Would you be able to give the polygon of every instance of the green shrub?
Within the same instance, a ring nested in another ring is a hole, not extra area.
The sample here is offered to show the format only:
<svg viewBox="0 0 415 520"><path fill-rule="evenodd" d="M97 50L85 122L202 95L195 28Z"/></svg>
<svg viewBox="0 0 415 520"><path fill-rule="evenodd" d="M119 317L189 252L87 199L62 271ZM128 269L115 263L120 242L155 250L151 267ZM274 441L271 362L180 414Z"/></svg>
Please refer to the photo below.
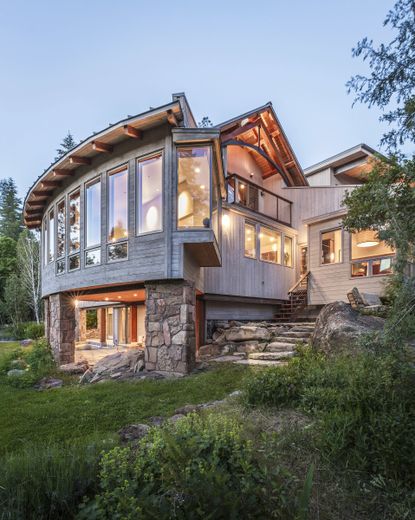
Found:
<svg viewBox="0 0 415 520"><path fill-rule="evenodd" d="M6 381L11 385L19 388L23 388L32 386L40 379L50 374L56 367L50 348L45 338L34 341L32 346L25 348L20 347L3 356L0 362L0 373L5 374L9 370L16 367L16 363L22 363L25 367L25 374L17 376L7 377Z"/></svg>
<svg viewBox="0 0 415 520"><path fill-rule="evenodd" d="M1 471L0 476L0 519L5 520L66 520L74 516L84 495L93 495L97 490L96 486L100 451L114 446L112 441L97 441L86 444L72 441L70 445L62 445L28 446L22 451L6 455L0 460Z"/></svg>
<svg viewBox="0 0 415 520"><path fill-rule="evenodd" d="M358 354L353 357L344 355L324 360L308 351L286 366L269 369L246 382L245 395L248 404L298 408L315 417L315 446L331 461L370 475L381 475L385 478L415 484L415 409L413 405L415 398L415 378L414 369L391 354L376 354L370 351Z"/></svg>
<svg viewBox="0 0 415 520"><path fill-rule="evenodd" d="M298 506L293 489L295 483L291 475L280 467L275 460L270 463L264 450L264 442L258 439L256 445L243 437L242 428L236 421L214 414L204 417L193 415L164 428L152 429L148 436L140 441L138 448L116 448L103 456L100 475L100 491L94 502L84 505L79 516L80 519L149 518L168 519L172 518L185 519L279 518L287 520L295 517Z"/></svg>
<svg viewBox="0 0 415 520"><path fill-rule="evenodd" d="M20 339L25 339L29 338L35 340L40 338L44 336L45 334L44 322L39 323L35 322L30 322L25 324L24 325L24 338Z"/></svg>

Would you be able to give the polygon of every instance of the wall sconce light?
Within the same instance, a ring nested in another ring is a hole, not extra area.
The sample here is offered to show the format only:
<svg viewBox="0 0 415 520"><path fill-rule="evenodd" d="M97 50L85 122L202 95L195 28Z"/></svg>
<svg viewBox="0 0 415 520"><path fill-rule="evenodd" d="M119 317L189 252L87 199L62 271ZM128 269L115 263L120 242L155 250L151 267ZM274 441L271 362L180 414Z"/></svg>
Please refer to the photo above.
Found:
<svg viewBox="0 0 415 520"><path fill-rule="evenodd" d="M223 214L222 217L222 227L224 231L228 231L230 226L230 218L228 214Z"/></svg>

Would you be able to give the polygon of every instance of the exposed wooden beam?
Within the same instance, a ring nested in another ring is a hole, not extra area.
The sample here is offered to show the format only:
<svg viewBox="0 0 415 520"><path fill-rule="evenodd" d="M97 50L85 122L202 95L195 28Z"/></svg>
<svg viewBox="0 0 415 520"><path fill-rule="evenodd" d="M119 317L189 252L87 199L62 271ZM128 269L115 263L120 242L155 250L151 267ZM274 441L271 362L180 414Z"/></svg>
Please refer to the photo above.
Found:
<svg viewBox="0 0 415 520"><path fill-rule="evenodd" d="M28 201L27 203L30 208L33 209L40 209L44 208L44 203L43 203L40 201L36 201L32 202Z"/></svg>
<svg viewBox="0 0 415 520"><path fill-rule="evenodd" d="M41 181L40 186L43 187L56 187L61 185L61 182L58 180L43 180L45 181Z"/></svg>
<svg viewBox="0 0 415 520"><path fill-rule="evenodd" d="M69 157L69 159L71 164L84 165L90 165L91 163L91 159L86 157L82 157L74 155L73 155Z"/></svg>
<svg viewBox="0 0 415 520"><path fill-rule="evenodd" d="M30 222L41 222L41 221L38 216L27 216L26 218L25 216L25 221Z"/></svg>
<svg viewBox="0 0 415 520"><path fill-rule="evenodd" d="M254 121L236 129L232 132L231 133L223 134L221 138L222 141L232 139L244 133L257 127L258 125L258 121Z"/></svg>
<svg viewBox="0 0 415 520"><path fill-rule="evenodd" d="M33 191L32 194L37 197L48 197L52 195L53 194L53 190L50 190L46 191Z"/></svg>
<svg viewBox="0 0 415 520"><path fill-rule="evenodd" d="M43 212L42 209L27 209L25 213L30 216L35 215L41 216ZM43 206L42 207L43 209Z"/></svg>
<svg viewBox="0 0 415 520"><path fill-rule="evenodd" d="M102 152L107 153L112 153L113 151L113 146L109 144L96 141L93 141L92 143L92 147L94 151Z"/></svg>
<svg viewBox="0 0 415 520"><path fill-rule="evenodd" d="M124 134L128 136L129 137L137 139L142 139L142 132L139 130L135 128L130 125L124 125Z"/></svg>
<svg viewBox="0 0 415 520"><path fill-rule="evenodd" d="M169 123L173 126L178 126L178 122L176 117L172 110L167 110L167 119Z"/></svg>
<svg viewBox="0 0 415 520"><path fill-rule="evenodd" d="M58 177L58 176L62 177L67 176L71 176L73 172L73 170L63 169L53 169L52 172L54 177Z"/></svg>

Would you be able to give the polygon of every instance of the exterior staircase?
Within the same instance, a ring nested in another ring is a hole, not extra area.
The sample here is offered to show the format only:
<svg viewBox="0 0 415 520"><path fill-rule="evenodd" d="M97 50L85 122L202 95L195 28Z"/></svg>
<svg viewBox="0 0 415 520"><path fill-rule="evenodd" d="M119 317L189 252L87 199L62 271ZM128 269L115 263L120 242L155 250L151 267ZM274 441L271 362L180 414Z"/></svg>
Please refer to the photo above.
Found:
<svg viewBox="0 0 415 520"><path fill-rule="evenodd" d="M309 271L302 275L298 282L288 291L288 301L284 302L279 309L279 313L275 316L275 320L282 323L286 322L307 321L300 313L307 307L308 301L308 295Z"/></svg>
<svg viewBox="0 0 415 520"><path fill-rule="evenodd" d="M299 343L305 345L307 344L312 333L315 327L315 322L295 322L279 323L278 326L282 329L273 338L271 342L262 350L245 353L239 353L235 352L233 356L238 359L234 360L237 364L252 365L263 365L265 366L285 364L289 358L295 356L296 352L296 347Z"/></svg>

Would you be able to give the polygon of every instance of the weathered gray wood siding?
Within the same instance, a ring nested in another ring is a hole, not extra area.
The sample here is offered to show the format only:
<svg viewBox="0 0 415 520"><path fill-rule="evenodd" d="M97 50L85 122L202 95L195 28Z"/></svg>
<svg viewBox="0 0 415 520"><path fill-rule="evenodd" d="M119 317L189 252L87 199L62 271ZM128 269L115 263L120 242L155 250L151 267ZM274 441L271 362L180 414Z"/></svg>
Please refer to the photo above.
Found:
<svg viewBox="0 0 415 520"><path fill-rule="evenodd" d="M353 287L357 287L360 291L369 293L382 294L384 290L385 283L389 280L389 276L365 277L351 278L351 237L349 233L342 230L343 256L342 262L333 264L321 264L320 237L321 232L341 226L341 219L337 218L323 222L309 225L309 265L311 272L310 280L309 301L310 304L323 304L334 301L339 300L347 302L347 294Z"/></svg>
<svg viewBox="0 0 415 520"><path fill-rule="evenodd" d="M244 256L244 224L245 220L252 223L258 222L293 237L295 247L295 230L278 224L271 220L248 211L233 209L228 207L222 211L229 216L230 223L228 230L222 229L222 267L205 268L205 293L227 295L275 299L286 299L289 288L295 283L295 269L259 260L259 244L257 248L257 259L248 258Z"/></svg>
<svg viewBox="0 0 415 520"><path fill-rule="evenodd" d="M206 301L205 316L207 320L227 320L231 319L238 320L260 320L273 319L277 312L277 307L269 304L258 304L254 302L250 303L244 303L216 301Z"/></svg>

